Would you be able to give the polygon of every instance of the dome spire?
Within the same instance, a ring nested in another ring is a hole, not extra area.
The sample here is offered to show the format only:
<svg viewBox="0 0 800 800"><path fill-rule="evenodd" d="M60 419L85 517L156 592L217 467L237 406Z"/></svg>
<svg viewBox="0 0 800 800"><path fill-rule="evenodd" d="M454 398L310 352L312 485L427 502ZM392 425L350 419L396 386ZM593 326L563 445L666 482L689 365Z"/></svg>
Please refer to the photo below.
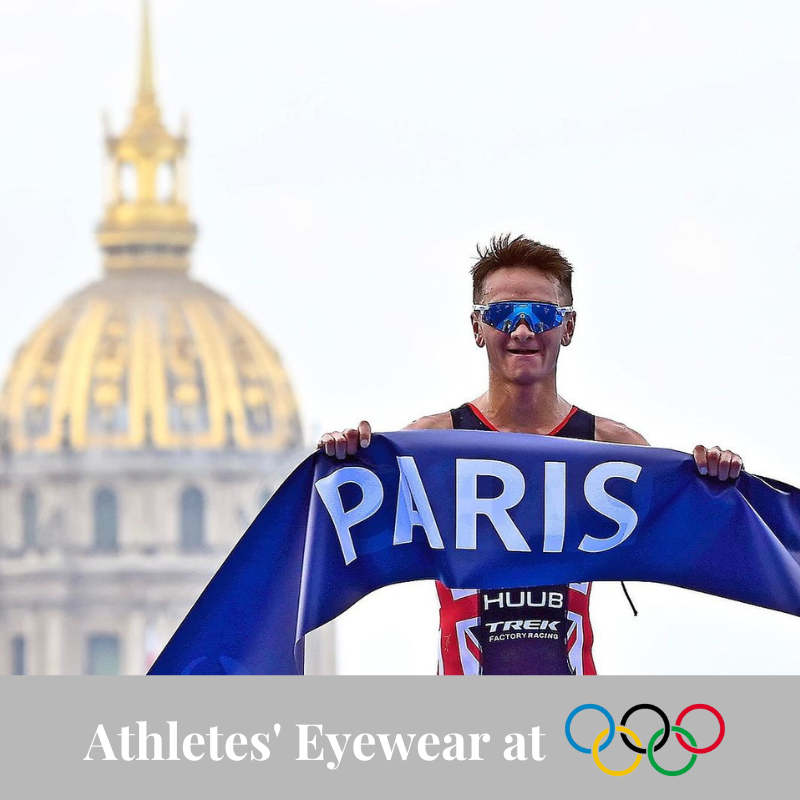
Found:
<svg viewBox="0 0 800 800"><path fill-rule="evenodd" d="M155 104L155 94L153 72L152 45L151 39L149 5L148 0L143 0L142 5L141 39L140 52L140 74L138 92L138 103L147 102Z"/></svg>
<svg viewBox="0 0 800 800"><path fill-rule="evenodd" d="M184 195L184 176L187 139L184 134L172 135L163 124L155 93L149 1L143 0L142 11L138 92L129 124L121 136L106 135L109 181L109 191L104 219L98 227L97 238L105 256L106 272L149 270L188 272L189 254L196 237L196 227L190 219Z"/></svg>

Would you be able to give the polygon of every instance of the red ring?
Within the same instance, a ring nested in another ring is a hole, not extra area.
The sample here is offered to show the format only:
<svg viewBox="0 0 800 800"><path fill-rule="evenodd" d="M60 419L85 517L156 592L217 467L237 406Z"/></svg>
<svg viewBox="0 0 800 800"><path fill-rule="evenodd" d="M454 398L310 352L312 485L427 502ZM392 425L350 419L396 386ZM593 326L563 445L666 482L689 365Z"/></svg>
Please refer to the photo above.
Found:
<svg viewBox="0 0 800 800"><path fill-rule="evenodd" d="M703 709L711 712L717 719L720 726L720 732L717 738L710 746L703 748L696 748L686 742L681 734L676 732L676 736L680 745L686 750L692 753L701 754L709 752L715 749L721 742L725 734L725 724L721 715L716 709L709 705L705 704L694 704L684 709L677 718L676 725L680 725L685 715L694 710L699 709Z"/></svg>

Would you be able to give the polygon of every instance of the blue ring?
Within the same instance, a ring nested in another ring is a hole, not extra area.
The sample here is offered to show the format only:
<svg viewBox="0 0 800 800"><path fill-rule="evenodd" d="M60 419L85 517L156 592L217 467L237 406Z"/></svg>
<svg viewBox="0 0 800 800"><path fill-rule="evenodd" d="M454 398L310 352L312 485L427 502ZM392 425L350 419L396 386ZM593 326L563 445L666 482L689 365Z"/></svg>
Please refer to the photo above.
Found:
<svg viewBox="0 0 800 800"><path fill-rule="evenodd" d="M576 715L583 710L592 709L600 711L606 718L609 724L609 733L605 742L599 748L600 752L610 745L616 731L616 726L614 721L610 714L606 709L599 705L593 704L584 704L574 709L567 718L565 725L566 738L575 749L586 754L591 754L592 750L581 746L577 744L571 734L571 722Z"/></svg>

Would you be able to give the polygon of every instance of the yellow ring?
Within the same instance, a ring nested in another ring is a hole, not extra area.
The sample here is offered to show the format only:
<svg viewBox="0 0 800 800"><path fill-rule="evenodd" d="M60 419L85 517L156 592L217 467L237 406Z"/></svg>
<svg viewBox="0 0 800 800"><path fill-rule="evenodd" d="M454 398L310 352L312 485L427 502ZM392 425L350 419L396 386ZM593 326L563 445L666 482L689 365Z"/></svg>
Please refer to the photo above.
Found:
<svg viewBox="0 0 800 800"><path fill-rule="evenodd" d="M606 728L596 738L592 746L592 755L595 762L599 769L609 775L616 776L623 776L629 774L637 768L642 758L642 754L637 754L635 759L632 765L626 769L617 771L612 770L607 767L600 761L599 754L599 746L601 741L608 733L610 729ZM642 747L642 744L637 734L627 727L621 726L616 726L616 732L625 733L633 739L637 746Z"/></svg>

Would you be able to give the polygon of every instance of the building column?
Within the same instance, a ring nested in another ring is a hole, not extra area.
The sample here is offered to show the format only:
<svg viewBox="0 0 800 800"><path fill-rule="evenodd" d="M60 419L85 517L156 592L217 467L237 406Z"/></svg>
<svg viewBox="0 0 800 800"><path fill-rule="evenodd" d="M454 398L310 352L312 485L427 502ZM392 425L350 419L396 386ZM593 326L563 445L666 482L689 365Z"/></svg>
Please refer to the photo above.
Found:
<svg viewBox="0 0 800 800"><path fill-rule="evenodd" d="M144 612L139 609L132 609L127 618L127 624L124 639L123 662L121 666L121 673L127 675L143 675L146 670L145 640L146 620Z"/></svg>
<svg viewBox="0 0 800 800"><path fill-rule="evenodd" d="M21 618L18 625L8 630L13 634L15 632L23 636L25 641L25 675L34 675L38 674L42 671L39 667L41 660L41 650L39 640L37 636L37 620L36 613L29 609L26 609L21 612ZM10 659L9 661L9 674L11 669ZM9 639L9 649L10 647L10 637Z"/></svg>
<svg viewBox="0 0 800 800"><path fill-rule="evenodd" d="M305 665L304 674L309 675L336 675L336 637L335 622L332 621L309 633L305 638Z"/></svg>
<svg viewBox="0 0 800 800"><path fill-rule="evenodd" d="M42 656L39 661L37 673L47 675L60 675L64 674L65 655L64 651L65 643L66 617L64 609L60 607L49 607L41 610L41 627L39 640L42 650Z"/></svg>

